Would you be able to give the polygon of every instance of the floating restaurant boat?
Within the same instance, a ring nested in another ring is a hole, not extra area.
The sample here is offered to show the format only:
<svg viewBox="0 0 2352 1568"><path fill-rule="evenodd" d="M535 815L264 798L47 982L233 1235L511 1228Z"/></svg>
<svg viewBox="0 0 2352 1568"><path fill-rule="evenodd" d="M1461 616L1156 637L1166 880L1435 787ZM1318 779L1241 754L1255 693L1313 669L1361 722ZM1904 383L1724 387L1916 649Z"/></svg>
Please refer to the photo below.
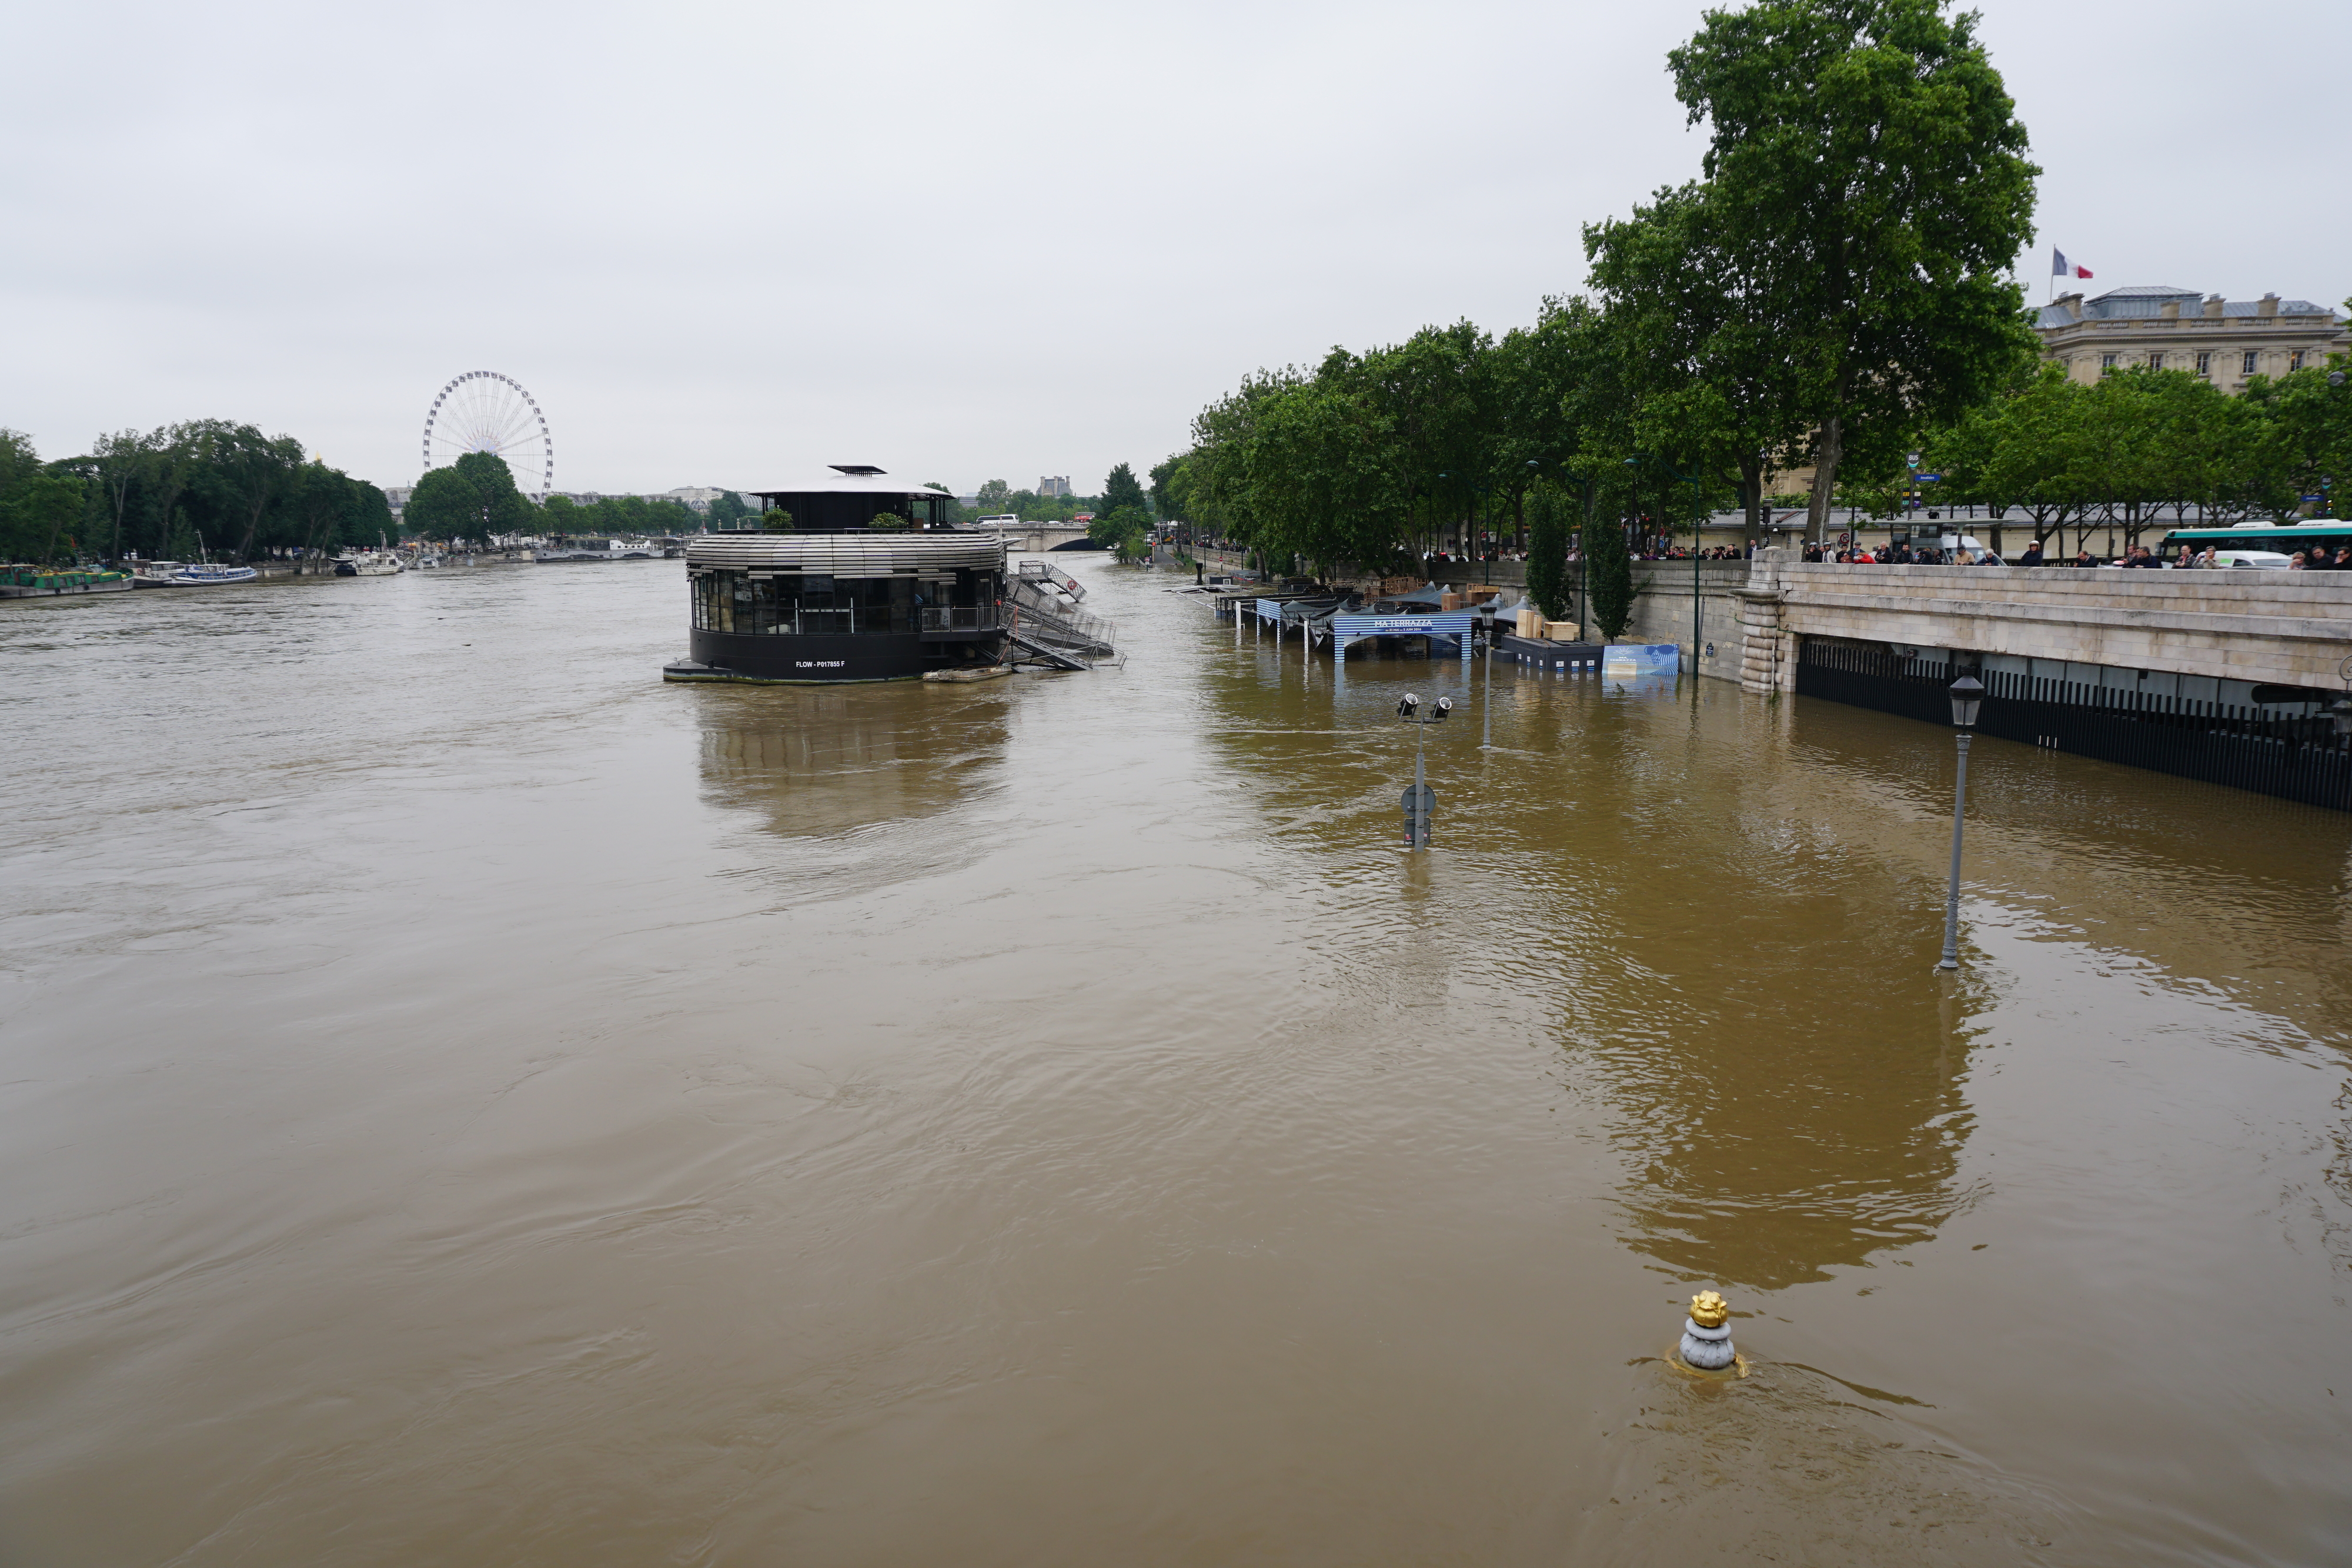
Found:
<svg viewBox="0 0 2352 1568"><path fill-rule="evenodd" d="M691 612L688 659L665 667L665 680L774 683L831 683L915 679L930 671L1000 664L1007 652L1006 543L1001 535L954 530L945 524L950 497L863 465L833 465L833 476L792 488L754 494L793 519L788 531L696 536L686 548ZM877 517L898 519L901 527L873 527Z"/></svg>

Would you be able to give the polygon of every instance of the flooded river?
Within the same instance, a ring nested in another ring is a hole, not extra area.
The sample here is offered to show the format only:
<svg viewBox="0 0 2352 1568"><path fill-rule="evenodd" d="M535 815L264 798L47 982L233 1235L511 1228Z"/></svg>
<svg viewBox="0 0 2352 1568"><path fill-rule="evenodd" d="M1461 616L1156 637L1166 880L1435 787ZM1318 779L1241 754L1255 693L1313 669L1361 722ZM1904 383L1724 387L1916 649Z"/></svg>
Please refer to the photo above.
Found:
<svg viewBox="0 0 2352 1568"><path fill-rule="evenodd" d="M1400 660L1301 667L1139 571L1081 566L1132 654L1123 672L820 691L664 686L686 634L678 565L492 569L8 606L0 623L0 1563L131 1565L1599 1563L2324 1563L2352 1560L2352 818L1984 740L1973 755L1965 968L1937 975L1952 750L1948 731L1811 701L1601 695L1586 681ZM1408 858L1397 807L1414 738L1388 716L1406 686L1462 704L1427 739L1437 848ZM1696 1384L1662 1362L1698 1288L1723 1290L1751 1376Z"/></svg>

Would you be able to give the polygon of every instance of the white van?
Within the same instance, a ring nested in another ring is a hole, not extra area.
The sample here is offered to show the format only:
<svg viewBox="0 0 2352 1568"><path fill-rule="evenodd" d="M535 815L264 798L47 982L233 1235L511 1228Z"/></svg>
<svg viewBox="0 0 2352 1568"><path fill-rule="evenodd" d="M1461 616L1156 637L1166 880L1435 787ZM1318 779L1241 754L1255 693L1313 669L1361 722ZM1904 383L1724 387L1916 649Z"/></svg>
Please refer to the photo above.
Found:
<svg viewBox="0 0 2352 1568"><path fill-rule="evenodd" d="M1965 549L1970 553L1972 559L1981 563L1989 559L1995 564L2000 564L2000 558L1976 536L1946 532L1937 538L1937 547L1948 556L1957 551Z"/></svg>

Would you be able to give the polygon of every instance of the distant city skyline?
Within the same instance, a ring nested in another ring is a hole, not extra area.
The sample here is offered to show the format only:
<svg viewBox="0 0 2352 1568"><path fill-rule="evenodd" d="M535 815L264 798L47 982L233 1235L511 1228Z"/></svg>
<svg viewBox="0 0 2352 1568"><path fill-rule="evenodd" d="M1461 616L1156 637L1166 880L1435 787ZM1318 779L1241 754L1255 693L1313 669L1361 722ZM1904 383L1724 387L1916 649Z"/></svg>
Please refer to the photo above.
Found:
<svg viewBox="0 0 2352 1568"><path fill-rule="evenodd" d="M454 375L491 369L527 387L552 429L555 487L651 494L694 475L789 476L847 455L966 491L1009 470L994 455L1049 448L1083 494L1122 461L1140 474L1185 444L1192 415L1258 369L1307 364L1465 318L1494 332L1534 320L1542 298L1584 288L1581 229L1696 175L1704 139L1673 97L1664 56L1699 26L1703 6L1474 0L1444 10L1306 0L1244 9L1212 1L1085 17L1042 0L977 10L929 0L758 10L698 0L652 15L593 1L558 10L487 0L466 10L466 50L409 14L358 7L289 15L276 0L227 0L202 10L131 0L109 7L33 6L12 19L23 59L104 62L105 93L75 70L22 71L0 106L11 157L0 172L0 307L12 325L0 419L60 457L109 431L216 416L292 435L346 472L388 486L415 483L425 411ZM2242 300L2270 291L2336 305L2352 289L2352 214L2310 196L2310 158L2340 142L2324 67L2304 86L2292 53L2340 32L2342 13L2311 0L2256 0L2219 25L2187 0L2074 6L1984 0L1982 31L2042 165L2036 239L2017 264L2032 303L2045 298L2052 247L2095 271L2100 287L2183 281ZM813 65L762 113L678 113L643 95L646 81L699 79L724 59L877 59L949 89L877 114L868 74ZM1116 79L1148 115L1000 111L975 84L1042 70L1074 80ZM1089 232L1129 221L1142 235L1109 262L1094 244L995 235L1044 188L1088 214ZM2212 190L2293 231L2284 242L2242 221L2183 222L2181 192ZM488 159L528 172L528 190L457 176ZM2195 135L2152 141L2148 106L2192 122ZM1214 212L1216 223L1138 222L1161 212Z"/></svg>

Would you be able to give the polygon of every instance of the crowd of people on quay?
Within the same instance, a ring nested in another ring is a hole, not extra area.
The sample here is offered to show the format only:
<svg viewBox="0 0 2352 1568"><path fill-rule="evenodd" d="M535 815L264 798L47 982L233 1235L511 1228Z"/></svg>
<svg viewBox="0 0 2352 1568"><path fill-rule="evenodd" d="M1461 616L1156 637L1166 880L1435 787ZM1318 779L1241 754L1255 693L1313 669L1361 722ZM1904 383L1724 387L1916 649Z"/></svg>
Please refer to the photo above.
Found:
<svg viewBox="0 0 2352 1568"><path fill-rule="evenodd" d="M2182 544L2169 562L2144 545L2130 546L2121 556L2106 557L2081 549L2073 558L2046 552L2037 540L2009 562L1990 550L1945 550L1933 547L1839 548L1808 544L1802 556L1806 561L1864 564L2010 565L2022 568L2043 567L2211 570L2222 567L2212 544L2200 550ZM2287 570L2352 570L2352 546L2339 547L2331 553L2325 546L2314 546L2308 550L2296 550L2288 557Z"/></svg>
<svg viewBox="0 0 2352 1568"><path fill-rule="evenodd" d="M2183 544L2173 559L2159 559L2147 545L2133 545L2119 556L2099 555L2084 549L2069 559L2062 551L2047 552L2037 539L2012 559L2006 559L1990 549L1945 549L1938 545L1899 542L1875 545L1805 542L1801 558L1807 563L2104 568L2208 570L2221 568L2214 545L2199 550ZM2287 570L2352 570L2352 544L2330 549L2318 544L2289 555ZM1529 557L1525 549L1500 549L1477 557L1443 551L1424 551L1423 561L1430 566L1477 562L1525 562ZM1644 562L1690 561L1690 548L1648 538L1631 559ZM1756 545L1708 547L1698 553L1701 562L1751 559ZM1571 545L1565 557L1571 566L1581 560L1580 552Z"/></svg>

